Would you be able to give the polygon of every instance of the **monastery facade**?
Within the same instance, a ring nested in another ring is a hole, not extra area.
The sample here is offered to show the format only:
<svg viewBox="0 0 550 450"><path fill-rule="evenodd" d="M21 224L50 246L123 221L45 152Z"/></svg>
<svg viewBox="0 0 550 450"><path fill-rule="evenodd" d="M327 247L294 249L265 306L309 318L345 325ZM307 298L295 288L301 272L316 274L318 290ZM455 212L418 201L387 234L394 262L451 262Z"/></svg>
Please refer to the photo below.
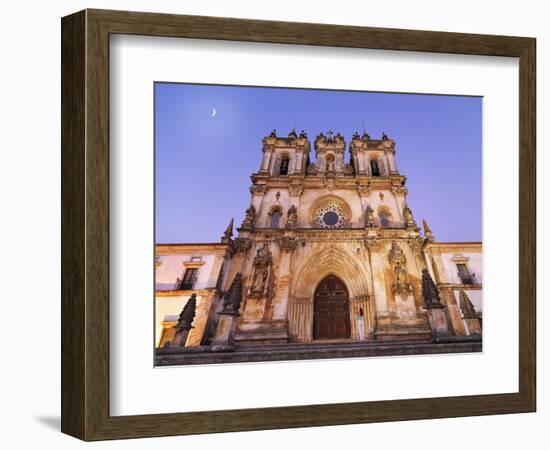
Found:
<svg viewBox="0 0 550 450"><path fill-rule="evenodd" d="M395 142L384 134L381 139L371 139L368 134L354 134L349 143L339 134L319 134L314 141L315 162L310 161L311 143L306 134L293 131L286 137L278 137L274 131L263 139L260 169L251 176L251 202L235 234L232 220L219 242L203 244L159 244L156 248L156 330L157 362L164 364L182 362L182 355L258 350L324 348L328 345L345 348L362 343L374 353L378 342L414 349L426 344L448 343L474 346L465 351L481 350L482 306L482 245L478 242L437 243L426 221L421 230L407 202L406 176L397 169Z"/></svg>

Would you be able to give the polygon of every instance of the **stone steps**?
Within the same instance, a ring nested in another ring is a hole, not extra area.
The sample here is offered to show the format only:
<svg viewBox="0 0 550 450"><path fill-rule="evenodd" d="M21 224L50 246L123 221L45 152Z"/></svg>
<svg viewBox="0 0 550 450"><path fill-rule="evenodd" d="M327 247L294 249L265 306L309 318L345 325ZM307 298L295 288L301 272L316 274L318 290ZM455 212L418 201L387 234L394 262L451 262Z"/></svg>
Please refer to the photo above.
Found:
<svg viewBox="0 0 550 450"><path fill-rule="evenodd" d="M196 353L184 352L177 349L157 349L155 360L155 365L159 366L222 363L303 360L311 359L344 358L356 358L382 356L400 356L426 354L461 353L479 352L483 349L480 340L465 339L460 341L456 340L437 343L429 341L384 341L358 342L342 344L292 344L243 347L227 352L213 352L206 349L197 349Z"/></svg>

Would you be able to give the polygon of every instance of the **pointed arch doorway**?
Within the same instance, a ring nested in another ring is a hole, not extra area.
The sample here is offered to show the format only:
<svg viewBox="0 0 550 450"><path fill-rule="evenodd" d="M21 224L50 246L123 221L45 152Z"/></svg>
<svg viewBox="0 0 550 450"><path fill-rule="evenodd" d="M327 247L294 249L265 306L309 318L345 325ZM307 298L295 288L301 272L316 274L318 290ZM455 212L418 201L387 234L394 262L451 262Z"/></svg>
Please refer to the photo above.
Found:
<svg viewBox="0 0 550 450"><path fill-rule="evenodd" d="M330 339L345 339L350 338L349 294L347 289L343 282L337 277L333 275L329 275L320 282L315 291L313 305L313 340Z"/></svg>

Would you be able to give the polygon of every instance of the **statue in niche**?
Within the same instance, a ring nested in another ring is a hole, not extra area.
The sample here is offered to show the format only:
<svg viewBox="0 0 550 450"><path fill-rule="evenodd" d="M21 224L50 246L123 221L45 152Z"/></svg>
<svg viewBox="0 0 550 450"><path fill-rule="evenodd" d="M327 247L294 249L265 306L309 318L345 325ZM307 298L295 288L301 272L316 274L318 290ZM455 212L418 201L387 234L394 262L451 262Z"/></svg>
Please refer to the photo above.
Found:
<svg viewBox="0 0 550 450"><path fill-rule="evenodd" d="M334 171L335 169L335 163L333 159L328 159L327 162L327 171Z"/></svg>
<svg viewBox="0 0 550 450"><path fill-rule="evenodd" d="M365 226L366 227L371 227L375 226L374 211L370 206L367 206L367 207L364 214Z"/></svg>
<svg viewBox="0 0 550 450"><path fill-rule="evenodd" d="M255 207L252 205L246 210L245 215L245 217L241 226L241 228L246 229L253 229L254 227L256 216L256 211Z"/></svg>
<svg viewBox="0 0 550 450"><path fill-rule="evenodd" d="M415 223L411 209L406 205L404 206L403 213L404 219L406 224L413 224Z"/></svg>
<svg viewBox="0 0 550 450"><path fill-rule="evenodd" d="M256 257L254 259L253 268L254 266L252 280L250 285L249 294L251 298L263 298L265 293L269 278L272 259L271 253L269 249L268 244L264 244L260 249L258 249Z"/></svg>
<svg viewBox="0 0 550 450"><path fill-rule="evenodd" d="M397 245L396 241L393 241L389 254L389 262L393 265L394 277L394 282L392 285L393 292L398 294L405 298L412 292L412 286L408 278L409 278L405 267L406 261L405 255L402 249Z"/></svg>
<svg viewBox="0 0 550 450"><path fill-rule="evenodd" d="M297 209L295 205L292 205L289 209L287 213L287 218L286 227L289 228L295 228L297 224Z"/></svg>

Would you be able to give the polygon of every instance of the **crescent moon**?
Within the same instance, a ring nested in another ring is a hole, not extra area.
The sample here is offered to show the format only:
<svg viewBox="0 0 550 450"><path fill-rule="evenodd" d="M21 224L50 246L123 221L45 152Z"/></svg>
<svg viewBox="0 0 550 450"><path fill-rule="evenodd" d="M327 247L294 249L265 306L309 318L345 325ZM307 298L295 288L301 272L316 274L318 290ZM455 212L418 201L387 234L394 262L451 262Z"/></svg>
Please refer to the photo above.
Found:
<svg viewBox="0 0 550 450"><path fill-rule="evenodd" d="M214 108L212 108L212 110L211 117L215 117L217 113L216 109Z"/></svg>

